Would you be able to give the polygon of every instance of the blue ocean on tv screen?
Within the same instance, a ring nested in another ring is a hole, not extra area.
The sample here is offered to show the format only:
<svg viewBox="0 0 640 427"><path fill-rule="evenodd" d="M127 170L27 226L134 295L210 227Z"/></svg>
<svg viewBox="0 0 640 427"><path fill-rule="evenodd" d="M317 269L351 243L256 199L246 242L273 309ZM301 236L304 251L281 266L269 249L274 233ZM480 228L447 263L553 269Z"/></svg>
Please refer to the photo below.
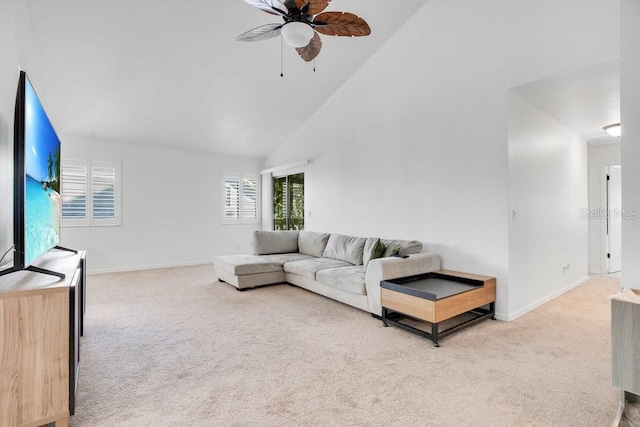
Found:
<svg viewBox="0 0 640 427"><path fill-rule="evenodd" d="M25 264L27 265L59 243L59 208L60 198L56 191L49 188L43 189L43 184L27 175L26 184L25 251Z"/></svg>
<svg viewBox="0 0 640 427"><path fill-rule="evenodd" d="M25 192L25 266L29 265L40 256L58 244L60 239L60 215L61 209L60 186L60 142L41 104L27 78L26 80L25 97L25 169L26 173Z"/></svg>

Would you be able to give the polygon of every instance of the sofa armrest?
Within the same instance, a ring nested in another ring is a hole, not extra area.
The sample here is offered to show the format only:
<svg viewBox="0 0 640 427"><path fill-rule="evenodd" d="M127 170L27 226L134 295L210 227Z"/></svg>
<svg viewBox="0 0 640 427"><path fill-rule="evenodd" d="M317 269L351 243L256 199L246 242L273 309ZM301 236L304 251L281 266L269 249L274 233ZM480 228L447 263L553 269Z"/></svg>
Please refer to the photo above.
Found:
<svg viewBox="0 0 640 427"><path fill-rule="evenodd" d="M369 311L373 314L378 315L382 315L380 281L422 274L441 269L441 259L439 255L432 253L420 253L410 255L406 258L392 257L380 258L371 260L366 271L365 280L367 294L369 305Z"/></svg>

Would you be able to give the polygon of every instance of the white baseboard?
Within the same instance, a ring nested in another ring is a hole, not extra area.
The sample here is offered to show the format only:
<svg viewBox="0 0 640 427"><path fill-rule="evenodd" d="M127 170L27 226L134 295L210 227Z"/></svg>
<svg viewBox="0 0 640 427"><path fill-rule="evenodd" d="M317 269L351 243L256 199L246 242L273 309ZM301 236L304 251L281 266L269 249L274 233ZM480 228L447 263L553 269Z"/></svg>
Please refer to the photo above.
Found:
<svg viewBox="0 0 640 427"><path fill-rule="evenodd" d="M511 321L544 304L554 299L572 289L582 284L587 281L590 277L584 277L551 294L539 299L528 305L514 312L509 314L506 320Z"/></svg>
<svg viewBox="0 0 640 427"><path fill-rule="evenodd" d="M500 312L496 312L495 315L496 320L503 321L508 321L510 320L508 314L507 314Z"/></svg>
<svg viewBox="0 0 640 427"><path fill-rule="evenodd" d="M86 274L101 274L116 273L136 271L150 270L159 269L179 267L184 267L206 265L212 265L214 261L207 262L201 261L203 262L193 262L177 263L157 265L138 266L132 267L121 268L107 269L101 269L93 270L89 268Z"/></svg>

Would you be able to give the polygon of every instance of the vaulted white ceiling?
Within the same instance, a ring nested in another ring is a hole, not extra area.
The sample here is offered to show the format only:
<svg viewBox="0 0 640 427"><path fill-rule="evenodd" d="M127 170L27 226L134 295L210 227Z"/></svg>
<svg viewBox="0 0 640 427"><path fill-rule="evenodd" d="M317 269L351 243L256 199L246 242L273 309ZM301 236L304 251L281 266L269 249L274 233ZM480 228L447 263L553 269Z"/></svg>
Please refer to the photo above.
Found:
<svg viewBox="0 0 640 427"><path fill-rule="evenodd" d="M253 27L280 20L238 0L28 0L32 30L43 78L42 87L35 90L44 94L46 109L60 135L175 147L248 156L263 157L285 140L303 123L381 46L428 0L404 0L392 3L368 0L333 0L327 10L352 12L364 18L373 30L371 36L358 38L322 37L323 47L315 65L303 62L292 48L285 45L282 58L285 77L281 77L281 38L251 43L235 42L236 36ZM376 97L375 82L371 82L371 98Z"/></svg>
<svg viewBox="0 0 640 427"><path fill-rule="evenodd" d="M549 115L565 125L593 145L619 143L619 138L610 136L603 130L604 126L620 122L620 60L616 58L584 69L561 75L552 76L512 88L512 90Z"/></svg>

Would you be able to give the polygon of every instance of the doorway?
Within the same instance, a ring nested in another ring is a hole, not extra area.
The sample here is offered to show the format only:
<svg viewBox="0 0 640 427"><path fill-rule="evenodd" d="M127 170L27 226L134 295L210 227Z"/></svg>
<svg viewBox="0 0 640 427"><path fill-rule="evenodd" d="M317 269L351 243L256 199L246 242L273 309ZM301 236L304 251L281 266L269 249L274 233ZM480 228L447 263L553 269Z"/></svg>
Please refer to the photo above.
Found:
<svg viewBox="0 0 640 427"><path fill-rule="evenodd" d="M304 230L304 173L276 177L273 178L273 206L274 230Z"/></svg>
<svg viewBox="0 0 640 427"><path fill-rule="evenodd" d="M606 191L607 208L606 223L607 245L607 273L615 273L621 271L622 267L621 262L621 253L622 225L623 213L621 191L621 165L607 166Z"/></svg>

